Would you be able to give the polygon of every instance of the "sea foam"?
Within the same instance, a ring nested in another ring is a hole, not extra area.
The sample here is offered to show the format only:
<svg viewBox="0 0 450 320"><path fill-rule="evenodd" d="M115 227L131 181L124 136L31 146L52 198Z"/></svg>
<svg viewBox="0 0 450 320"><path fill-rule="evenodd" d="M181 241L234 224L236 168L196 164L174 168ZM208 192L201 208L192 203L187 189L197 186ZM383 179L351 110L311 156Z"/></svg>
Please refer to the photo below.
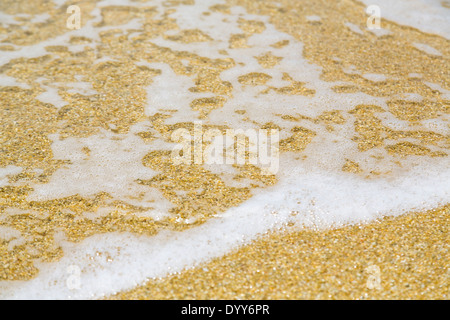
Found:
<svg viewBox="0 0 450 320"><path fill-rule="evenodd" d="M349 137L355 134L352 122L348 121L335 131L329 132L320 124L304 120L300 125L317 133L316 139L303 150L307 158L300 160L297 154L288 152L281 156L277 184L254 192L253 197L198 226L181 232L163 230L151 237L125 233L96 234L79 243L68 242L62 235L59 243L65 254L58 262L36 264L40 271L34 279L28 281L0 282L0 298L73 299L99 298L141 284L148 278L159 277L198 265L248 243L264 233L289 226L290 230L309 228L322 229L369 221L388 215L392 216L434 208L450 200L450 164L448 158L424 159L413 157L404 163L404 167L395 169L389 167L393 158L385 154L385 161L376 162L377 150L363 157ZM312 119L331 109L346 113L361 104L374 104L386 108L386 99L361 93L338 94L331 89L337 84L321 80L322 68L311 63L302 56L303 44L292 37L275 29L268 18L249 14L241 7L233 7L231 17L215 11L208 16L202 15L209 7L224 1L196 1L195 5L178 7L169 17L175 18L180 28L205 30L216 41L212 43L178 43L158 37L153 43L177 51L187 51L213 58L222 58L221 50L226 50L236 66L222 72L220 78L233 84L233 93L221 109L212 110L205 122L209 125L228 125L234 128L250 129L259 127L235 115L236 109L245 108L247 117L259 124L280 120L283 126L282 139L297 125L280 119L276 114L301 114ZM152 150L170 150L174 146L157 139L148 145L134 133L151 129L150 122L144 121L133 125L128 134L117 134L105 130L86 138L60 138L58 134L51 135L54 159L71 161L51 175L48 183L33 185L34 190L26 200L41 201L79 194L87 197L106 191L115 199L142 206L153 206L144 215L158 219L166 215L172 205L158 193L136 183L136 179L151 179L157 172L143 166L141 159ZM163 111L178 110L166 123L195 122L198 115L189 105L190 100L211 96L207 94L188 91L195 84L191 78L177 74L166 64L141 61L139 65L161 70L147 90L146 116ZM388 1L375 1L363 1L381 5L383 17L449 38L448 20L436 8L435 1ZM266 85L279 88L290 84L282 75L288 73L317 93L312 97L283 95L272 91L260 97L261 88L242 85L237 76L252 72L264 72L272 77ZM35 57L46 53L44 48L49 45L69 45L70 35L84 35L97 41L100 29L92 26L101 19L98 14L81 29L1 56L0 65L16 57ZM263 21L266 27L264 31L248 38L248 48L229 49L228 41L231 35L241 32L238 26L239 18ZM366 166L386 171L392 169L391 174L370 179L341 172L342 165L349 155ZM268 44L287 39L290 44L282 48L269 47L272 54L283 58L274 69L265 69L253 58L268 52ZM8 176L20 173L21 167L0 168L0 186L8 185ZM382 122L397 129L408 128L408 123L388 115ZM60 99L52 89L39 99L61 108ZM440 119L432 119L425 124L448 134L448 124ZM102 1L97 6L136 4L128 1ZM386 80L383 74L365 74L366 78L374 82ZM211 170L232 175L234 168L225 166ZM71 85L95 94L81 81ZM0 85L11 85L16 80L4 77ZM82 152L84 146L91 150L89 158ZM136 193L146 194L141 200L133 197ZM421 95L409 97L420 101ZM429 52L430 48L420 47Z"/></svg>

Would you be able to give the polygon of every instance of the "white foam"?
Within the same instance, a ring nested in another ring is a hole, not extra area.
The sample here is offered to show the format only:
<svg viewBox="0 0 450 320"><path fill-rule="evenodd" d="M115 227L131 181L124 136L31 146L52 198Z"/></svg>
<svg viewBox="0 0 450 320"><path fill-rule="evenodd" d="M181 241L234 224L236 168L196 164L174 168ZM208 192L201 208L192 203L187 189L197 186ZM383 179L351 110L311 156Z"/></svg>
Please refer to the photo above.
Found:
<svg viewBox="0 0 450 320"><path fill-rule="evenodd" d="M190 77L180 75L176 75L174 71L166 64L158 63L140 63L137 65L144 65L154 69L161 70L161 74L154 77L152 84L147 87L148 99L145 114L149 116L154 114L162 110L178 110L177 117L171 121L182 121L179 117L191 119L195 117L196 113L190 107L190 103L194 97L199 98L210 96L212 94L199 93L201 94L193 94L188 90L196 85Z"/></svg>
<svg viewBox="0 0 450 320"><path fill-rule="evenodd" d="M13 245L17 245L18 243L19 242L25 242L21 235L20 231L17 230L10 227L0 226L0 238L1 240L5 240L11 242L13 242ZM18 240L16 239L21 239L18 241L14 241L14 240Z"/></svg>
<svg viewBox="0 0 450 320"><path fill-rule="evenodd" d="M63 299L70 298L77 299L96 298L122 290L128 289L143 282L148 278L163 276L170 272L179 272L185 267L197 265L203 261L223 255L233 248L243 245L262 233L285 226L292 222L300 226L321 228L363 221L368 221L387 213L394 215L404 213L404 203L408 203L413 209L422 210L433 208L449 198L450 194L450 171L447 167L431 166L389 181L366 181L342 174L336 175L329 175L322 172L307 172L302 168L297 167L291 172L283 176L276 190L268 189L236 208L231 209L220 217L215 218L196 228L181 232L162 232L152 238L123 233L117 234L96 235L87 239L80 244L64 243L65 256L55 264L42 265L42 271L38 277L28 282L14 282L8 286L0 283L0 298L21 299ZM75 266L81 270L78 289L70 289L67 282L72 275L69 266ZM438 189L433 187L437 183L443 187ZM271 201L267 202L269 196Z"/></svg>
<svg viewBox="0 0 450 320"><path fill-rule="evenodd" d="M51 86L46 86L41 84L41 86L45 88L47 90L36 97L37 101L38 100L45 103L49 103L59 109L60 108L68 104L58 93L58 89Z"/></svg>
<svg viewBox="0 0 450 320"><path fill-rule="evenodd" d="M391 31L380 27L381 28L372 28L367 30L371 32L374 34L378 37L381 37L392 34L392 32Z"/></svg>
<svg viewBox="0 0 450 320"><path fill-rule="evenodd" d="M58 6L56 7L61 7L63 5L68 1L66 0L53 0L53 2Z"/></svg>
<svg viewBox="0 0 450 320"><path fill-rule="evenodd" d="M43 14L34 15L32 19L28 21L31 23L42 23L47 21L51 16L47 13L43 13Z"/></svg>
<svg viewBox="0 0 450 320"><path fill-rule="evenodd" d="M116 134L104 130L100 133L86 138L68 138L60 141L58 134L49 136L53 139L52 148L55 159L70 161L68 165L57 170L51 177L49 183L36 185L33 192L27 197L29 201L42 201L71 196L77 194L86 197L90 197L102 192L107 192L116 199L127 201L128 203L154 207L155 198L159 204L165 203L157 192L137 183L136 179L151 179L156 173L143 165L141 161L143 157L151 151L153 147L145 144L135 133L149 129L149 122L135 124L127 135ZM133 199L140 194L145 194L144 198L138 201ZM86 148L87 152L82 151Z"/></svg>
<svg viewBox="0 0 450 320"><path fill-rule="evenodd" d="M0 12L0 23L3 25L17 24L19 23L15 20L13 15L7 14L3 12Z"/></svg>
<svg viewBox="0 0 450 320"><path fill-rule="evenodd" d="M422 51L428 54L436 56L442 56L442 53L436 49L426 44L420 43L413 43L413 46Z"/></svg>
<svg viewBox="0 0 450 320"><path fill-rule="evenodd" d="M87 82L81 81L77 82L73 82L65 84L72 89L67 90L68 93L76 94L77 93L84 95L94 95L99 93L97 91L93 89L92 84Z"/></svg>
<svg viewBox="0 0 450 320"><path fill-rule="evenodd" d="M10 165L4 168L0 168L0 187L3 187L8 185L9 183L9 176L19 174L22 170L22 168L16 166Z"/></svg>
<svg viewBox="0 0 450 320"><path fill-rule="evenodd" d="M152 237L123 233L98 234L78 243L67 242L61 234L60 241L66 255L56 263L39 263L40 273L35 279L25 282L0 282L0 298L80 298L96 298L135 286L148 278L163 276L220 256L268 231L283 227L291 222L299 229L304 227L327 228L353 223L369 221L385 215L396 215L415 210L426 210L447 202L450 198L450 164L448 158L432 158L410 157L402 161L402 168L392 164L396 159L381 148L361 153L350 137L354 137L354 118L347 113L360 104L375 104L387 110L387 98L373 97L363 93L337 94L332 89L336 84L321 80L321 68L302 57L303 45L292 37L278 31L268 21L268 17L249 15L240 7L232 8L232 16L226 16L216 12L207 17L201 14L210 6L224 1L197 1L194 6L181 6L169 16L177 19L180 29L199 29L207 31L214 41L194 44L171 41L160 37L150 42L176 50L193 52L211 57L224 57L218 52L225 48L236 65L220 74L221 80L231 82L234 89L222 108L212 110L206 122L210 125L228 125L233 128L260 128L259 124L274 122L283 127L281 139L289 137L291 128L302 126L318 133L302 154L286 153L281 156L277 184L262 190L252 190L255 194L252 198L197 227L181 232L163 231ZM152 150L171 150L172 144L163 142L148 121L133 125L128 134L116 134L105 130L87 138L68 138L62 141L58 134L51 135L54 158L71 161L52 175L48 183L32 185L34 189L27 200L47 200L78 194L88 198L100 192L109 192L113 198L149 208L146 214L158 220L171 206L155 189L138 184L137 179L151 179L157 172L143 166L142 158ZM190 122L198 121L198 112L191 109L189 102L200 97L212 96L212 93L195 93L188 90L195 86L194 79L176 74L167 64L142 61L137 64L161 70L146 89L148 95L145 113L148 117L160 111L177 110L165 123ZM230 49L228 42L230 35L243 32L238 25L239 17L266 22L266 30L248 38L248 48ZM277 114L301 115L315 118L324 112L339 109L347 121L332 132L326 130L323 124L305 120L294 122L281 119ZM269 86L277 88L289 85L289 81L283 79L283 73L289 73L296 81L305 82L305 87L316 90L315 96L283 95L271 90L265 94L260 93ZM368 179L341 171L347 156L365 167L391 173ZM252 72L262 72L272 76L266 85L256 86L241 85L238 76ZM283 58L275 68L264 69L255 58L269 51ZM396 119L392 114L379 112L383 124L398 130L409 130L408 122ZM209 167L226 181L236 172L233 166ZM444 118L425 121L424 126L434 126L447 135L449 128ZM154 141L145 142L135 134L141 131L149 131L157 137ZM99 31L92 23L82 29L81 34L92 31L91 37L96 41ZM79 270L79 288L70 289L70 282L76 274L72 270ZM384 74L364 74L371 81L385 81ZM289 40L289 45L276 49L268 45L284 39ZM403 97L413 101L422 99L418 94L410 94ZM110 2L102 1L99 5L122 4L126 2L115 0ZM51 41L67 43L67 35ZM236 114L236 109L245 109L245 116ZM135 21L127 26L139 26L139 21ZM145 194L141 200L136 198L136 194ZM82 83L78 89L89 90ZM354 67L348 73L359 73ZM298 159L305 154L307 159ZM257 123L246 121L246 117Z"/></svg>
<svg viewBox="0 0 450 320"><path fill-rule="evenodd" d="M436 90L442 93L441 97L444 99L450 99L450 90L444 89L441 85L427 81L424 81L425 84L429 87L434 90Z"/></svg>
<svg viewBox="0 0 450 320"><path fill-rule="evenodd" d="M378 74L366 73L368 74L363 74L363 77L368 80L375 82L381 82L386 81L387 78L386 77L384 74Z"/></svg>
<svg viewBox="0 0 450 320"><path fill-rule="evenodd" d="M418 73L411 73L407 75L411 78L418 78L418 79L422 78L422 74Z"/></svg>
<svg viewBox="0 0 450 320"><path fill-rule="evenodd" d="M314 22L321 21L321 17L316 15L311 15L309 16L308 16L305 18L309 21Z"/></svg>
<svg viewBox="0 0 450 320"><path fill-rule="evenodd" d="M362 35L364 34L362 30L356 25L352 23L348 22L344 23L350 30L358 34Z"/></svg>
<svg viewBox="0 0 450 320"><path fill-rule="evenodd" d="M27 84L18 82L16 78L11 77L4 74L0 74L0 86L4 87L9 86L16 86L25 89L29 89L32 88L28 85Z"/></svg>
<svg viewBox="0 0 450 320"><path fill-rule="evenodd" d="M447 18L450 16L450 10L447 8L442 6L441 0L398 0L394 1L390 0L361 0L366 6L375 5L380 6L381 18L393 21L400 24L410 26L420 30L424 32L436 34L446 38L450 40L450 19ZM383 27L383 23L381 21L381 27Z"/></svg>

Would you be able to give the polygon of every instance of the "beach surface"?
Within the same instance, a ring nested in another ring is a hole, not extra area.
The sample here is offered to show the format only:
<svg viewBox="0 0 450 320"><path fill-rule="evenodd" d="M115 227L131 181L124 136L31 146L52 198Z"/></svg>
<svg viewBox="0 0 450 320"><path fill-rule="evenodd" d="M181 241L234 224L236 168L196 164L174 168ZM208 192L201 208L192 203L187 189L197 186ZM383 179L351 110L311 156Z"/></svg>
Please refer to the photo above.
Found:
<svg viewBox="0 0 450 320"><path fill-rule="evenodd" d="M0 299L449 299L450 107L450 2L435 0L368 1L344 0L168 0L54 1L1 0L0 5Z"/></svg>

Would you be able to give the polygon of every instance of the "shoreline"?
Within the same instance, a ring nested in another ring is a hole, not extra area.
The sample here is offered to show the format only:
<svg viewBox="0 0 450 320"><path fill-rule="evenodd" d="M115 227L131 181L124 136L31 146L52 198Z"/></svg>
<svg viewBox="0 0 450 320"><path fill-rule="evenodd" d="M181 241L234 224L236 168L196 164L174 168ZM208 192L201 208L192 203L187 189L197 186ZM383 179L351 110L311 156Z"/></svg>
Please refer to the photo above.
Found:
<svg viewBox="0 0 450 320"><path fill-rule="evenodd" d="M439 208L425 212L411 213L396 217L386 217L368 224L348 226L336 229L320 231L307 230L301 231L272 232L224 256L160 279L149 279L147 283L105 298L108 299L148 299L152 300L171 299L225 300L230 299L410 299L448 299L450 290L448 262L450 258L449 245L450 203Z"/></svg>

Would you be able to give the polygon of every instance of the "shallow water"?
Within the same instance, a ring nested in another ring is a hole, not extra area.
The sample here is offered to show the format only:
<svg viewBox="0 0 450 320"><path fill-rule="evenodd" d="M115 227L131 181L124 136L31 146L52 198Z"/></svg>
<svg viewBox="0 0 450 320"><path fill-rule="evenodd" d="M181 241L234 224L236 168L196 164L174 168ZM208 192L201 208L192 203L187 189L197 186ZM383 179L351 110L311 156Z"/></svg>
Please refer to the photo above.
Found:
<svg viewBox="0 0 450 320"><path fill-rule="evenodd" d="M383 216L430 209L448 203L450 198L449 125L449 5L444 1L397 1L395 7L386 1L341 1L86 1L74 2L79 11L66 12L68 3L61 1L3 1L0 5L0 80L1 90L0 229L2 261L0 272L0 298L96 298L135 286L148 278L162 276L222 255L264 233L287 225L320 229L373 220ZM379 5L381 17L380 25L368 24L367 5ZM227 130L241 130L251 143L243 150L247 140L225 140ZM73 14L79 12L80 29Z"/></svg>

